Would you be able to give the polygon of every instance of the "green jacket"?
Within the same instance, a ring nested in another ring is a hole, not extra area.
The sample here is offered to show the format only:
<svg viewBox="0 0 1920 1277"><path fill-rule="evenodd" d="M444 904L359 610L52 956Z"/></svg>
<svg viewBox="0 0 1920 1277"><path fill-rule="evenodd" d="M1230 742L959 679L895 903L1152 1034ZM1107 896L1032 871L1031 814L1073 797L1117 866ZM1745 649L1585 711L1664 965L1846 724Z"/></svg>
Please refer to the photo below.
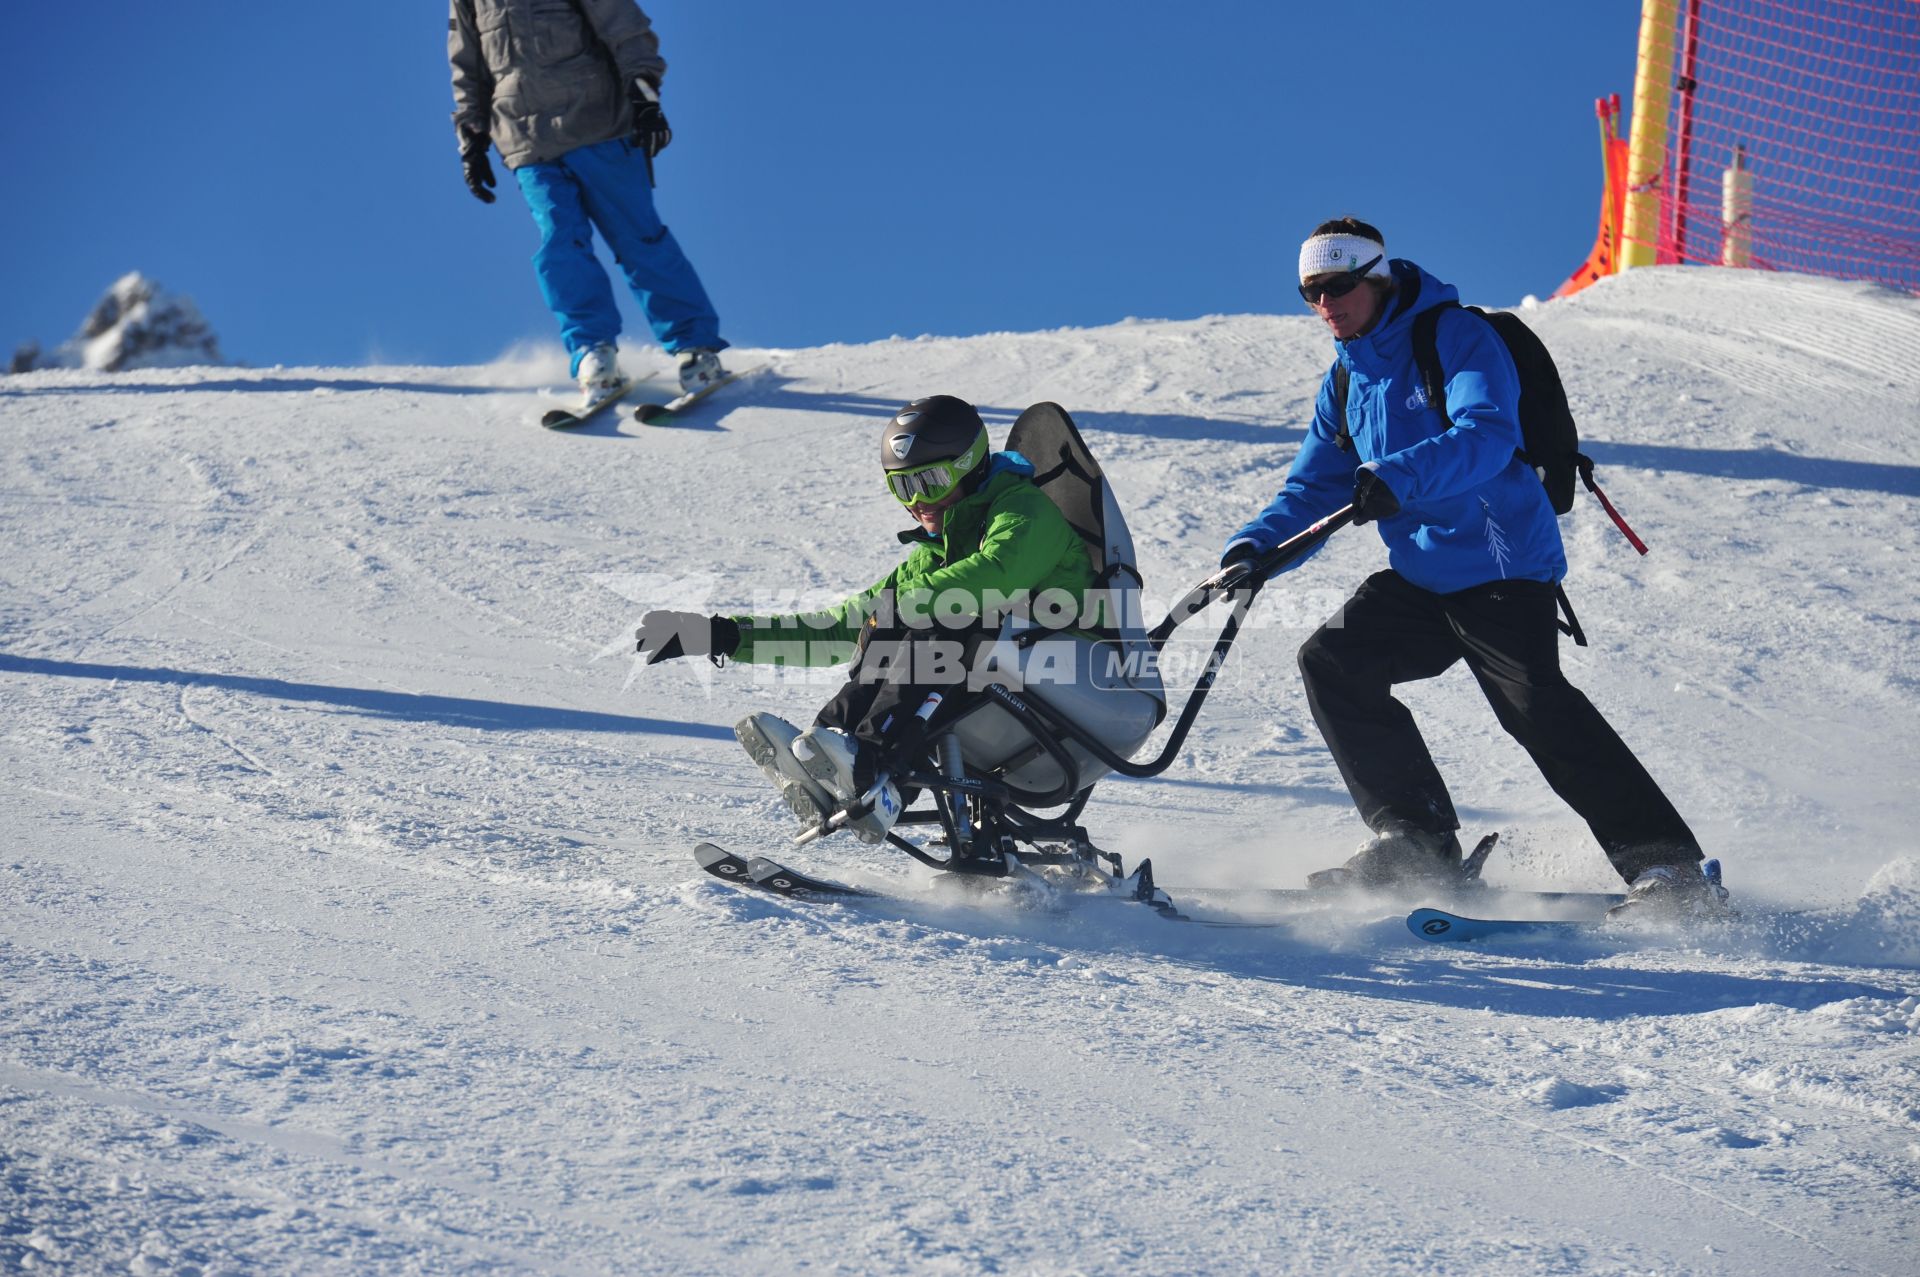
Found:
<svg viewBox="0 0 1920 1277"><path fill-rule="evenodd" d="M890 601L903 619L932 615L934 627L986 615L989 623L1043 595L1040 623L1047 623L1045 603L1057 603L1055 628L1081 628L1080 610L1096 579L1084 542L1048 496L1032 483L1033 465L1017 453L993 453L985 481L947 511L943 534L935 536L917 528L900 536L912 548L906 559L875 584L828 612L779 616L736 616L743 636L735 661L823 667L851 660L865 624Z"/></svg>

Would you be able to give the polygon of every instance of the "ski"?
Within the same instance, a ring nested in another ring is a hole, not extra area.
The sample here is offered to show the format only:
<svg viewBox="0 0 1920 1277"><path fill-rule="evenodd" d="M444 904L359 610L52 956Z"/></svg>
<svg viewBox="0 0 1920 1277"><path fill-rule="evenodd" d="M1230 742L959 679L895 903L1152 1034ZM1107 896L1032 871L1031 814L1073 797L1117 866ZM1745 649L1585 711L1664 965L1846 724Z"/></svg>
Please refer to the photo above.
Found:
<svg viewBox="0 0 1920 1277"><path fill-rule="evenodd" d="M834 897L874 897L876 893L799 873L765 857L754 857L749 863L749 876L754 885L784 895L800 895Z"/></svg>
<svg viewBox="0 0 1920 1277"><path fill-rule="evenodd" d="M751 886L750 867L747 861L710 842L701 842L694 848L694 857L698 865L707 872L725 880Z"/></svg>
<svg viewBox="0 0 1920 1277"><path fill-rule="evenodd" d="M622 398L638 384L634 379L624 379L617 388L571 409L550 409L541 416L540 424L547 429L569 429L586 423L611 404Z"/></svg>
<svg viewBox="0 0 1920 1277"><path fill-rule="evenodd" d="M689 409L717 391L759 370L756 368L730 372L714 382L695 391L684 393L665 402L642 402L635 407L633 415L637 421L648 424L668 424L673 417Z"/></svg>
<svg viewBox="0 0 1920 1277"><path fill-rule="evenodd" d="M1500 910L1528 910L1537 906L1602 911L1625 900L1624 893L1533 890L1482 885L1467 885L1455 890L1431 889L1413 893L1384 891L1370 892L1354 888L1235 888L1172 886L1166 890L1177 899L1224 909L1268 906L1292 913L1414 905L1426 901L1485 912Z"/></svg>
<svg viewBox="0 0 1920 1277"><path fill-rule="evenodd" d="M1591 934L1607 925L1605 918L1535 920L1468 917L1433 908L1420 908L1411 912L1405 921L1409 931L1418 938L1433 943L1467 943L1497 937L1520 936L1565 936Z"/></svg>
<svg viewBox="0 0 1920 1277"><path fill-rule="evenodd" d="M835 897L872 897L875 893L799 873L764 857L744 859L711 842L700 842L694 849L695 862L708 873L741 886L756 888L775 894Z"/></svg>
<svg viewBox="0 0 1920 1277"><path fill-rule="evenodd" d="M1453 882L1422 882L1402 888L1365 886L1342 868L1323 870L1309 876L1309 886L1302 888L1220 888L1176 887L1167 889L1180 897L1224 907L1263 903L1286 908L1290 912L1306 910L1356 910L1401 904L1445 904L1486 910L1504 908L1526 911L1541 905L1603 910L1624 901L1622 893L1542 891L1495 887L1483 882L1482 872L1501 835L1496 831L1482 836L1462 859L1459 876Z"/></svg>

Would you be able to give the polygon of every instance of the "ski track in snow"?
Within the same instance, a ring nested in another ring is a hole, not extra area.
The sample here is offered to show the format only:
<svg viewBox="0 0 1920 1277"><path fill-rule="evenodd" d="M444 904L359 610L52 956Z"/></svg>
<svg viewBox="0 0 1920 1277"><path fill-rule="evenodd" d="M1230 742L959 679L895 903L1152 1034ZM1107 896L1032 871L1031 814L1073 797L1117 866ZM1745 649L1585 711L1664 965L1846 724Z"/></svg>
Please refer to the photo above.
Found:
<svg viewBox="0 0 1920 1277"><path fill-rule="evenodd" d="M1178 926L1126 905L1051 910L1016 892L938 890L896 854L835 841L788 854L783 814L728 729L749 708L806 718L831 686L817 677L680 664L631 673L625 638L648 605L737 609L829 603L887 570L899 515L869 471L876 423L906 398L945 390L979 401L998 435L1026 403L1054 398L1075 414L1128 509L1152 599L1164 606L1280 483L1329 352L1308 318L1260 316L737 354L771 371L683 426L647 428L622 415L566 436L533 425L564 378L558 355L486 367L48 372L1 379L0 566L0 989L0 1270L30 1272L1794 1273L1911 1271L1920 1169L1920 874L1912 764L1920 751L1920 302L1860 284L1702 270L1648 270L1525 313L1559 359L1602 483L1654 549L1638 559L1586 496L1565 521L1572 597L1594 642L1564 660L1721 857L1746 918L1724 931L1439 948L1413 941L1392 909L1237 933ZM1293 649L1384 556L1371 534L1348 532L1265 594L1180 760L1158 780L1105 784L1086 816L1095 836L1176 886L1287 885L1349 850L1360 830L1299 694ZM1600 854L1458 672L1405 690L1471 828L1507 831L1488 876L1514 886L1614 887ZM688 849L705 836L894 894L843 905L754 895L701 876Z"/></svg>

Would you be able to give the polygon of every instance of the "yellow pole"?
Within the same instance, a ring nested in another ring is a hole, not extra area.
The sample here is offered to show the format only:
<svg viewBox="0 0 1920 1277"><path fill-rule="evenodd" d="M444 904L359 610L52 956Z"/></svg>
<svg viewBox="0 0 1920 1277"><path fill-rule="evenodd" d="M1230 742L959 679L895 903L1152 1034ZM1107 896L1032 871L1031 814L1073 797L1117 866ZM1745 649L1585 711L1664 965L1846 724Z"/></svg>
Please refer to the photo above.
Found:
<svg viewBox="0 0 1920 1277"><path fill-rule="evenodd" d="M1659 231L1659 189L1663 178L1675 56L1678 0L1643 0L1629 145L1627 191L1620 261L1622 269L1655 264Z"/></svg>

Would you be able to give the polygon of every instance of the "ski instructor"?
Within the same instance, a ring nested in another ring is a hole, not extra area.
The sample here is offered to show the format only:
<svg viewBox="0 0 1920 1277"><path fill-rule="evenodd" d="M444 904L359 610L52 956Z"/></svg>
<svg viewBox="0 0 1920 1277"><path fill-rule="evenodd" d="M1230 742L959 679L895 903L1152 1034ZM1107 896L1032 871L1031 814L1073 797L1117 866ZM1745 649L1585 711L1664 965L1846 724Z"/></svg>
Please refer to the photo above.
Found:
<svg viewBox="0 0 1920 1277"><path fill-rule="evenodd" d="M1302 644L1298 659L1309 707L1372 836L1341 868L1313 876L1317 882L1355 881L1373 887L1436 885L1458 879L1461 851L1452 799L1407 708L1391 694L1393 685L1431 678L1464 661L1504 728L1525 748L1556 793L1583 818L1630 889L1626 910L1689 913L1720 908L1726 891L1702 876L1700 845L1673 805L1604 718L1559 669L1556 590L1567 566L1555 514L1539 477L1522 458L1516 366L1494 328L1470 311L1451 306L1438 320L1436 340L1445 379L1445 404L1426 403L1411 346L1414 315L1458 300L1456 291L1410 261L1387 258L1382 233L1365 222L1346 217L1321 224L1299 249L1300 294L1334 338L1336 363L1321 382L1312 423L1278 496L1227 543L1222 565L1259 555L1351 502L1355 524L1376 523L1390 566L1366 579L1343 609ZM1345 425L1351 450L1341 447L1335 372L1346 369Z"/></svg>
<svg viewBox="0 0 1920 1277"><path fill-rule="evenodd" d="M543 295L558 319L574 376L588 403L624 385L615 354L622 323L608 275L592 250L595 228L610 246L660 345L676 356L681 389L693 392L721 378L719 320L696 272L653 207L653 160L673 138L659 98L665 67L650 21L632 0L572 0L543 4L522 0L451 0L448 45L455 109L453 116L467 187L479 201L493 203L496 180L487 154L491 143L514 175L542 236L533 260Z"/></svg>

